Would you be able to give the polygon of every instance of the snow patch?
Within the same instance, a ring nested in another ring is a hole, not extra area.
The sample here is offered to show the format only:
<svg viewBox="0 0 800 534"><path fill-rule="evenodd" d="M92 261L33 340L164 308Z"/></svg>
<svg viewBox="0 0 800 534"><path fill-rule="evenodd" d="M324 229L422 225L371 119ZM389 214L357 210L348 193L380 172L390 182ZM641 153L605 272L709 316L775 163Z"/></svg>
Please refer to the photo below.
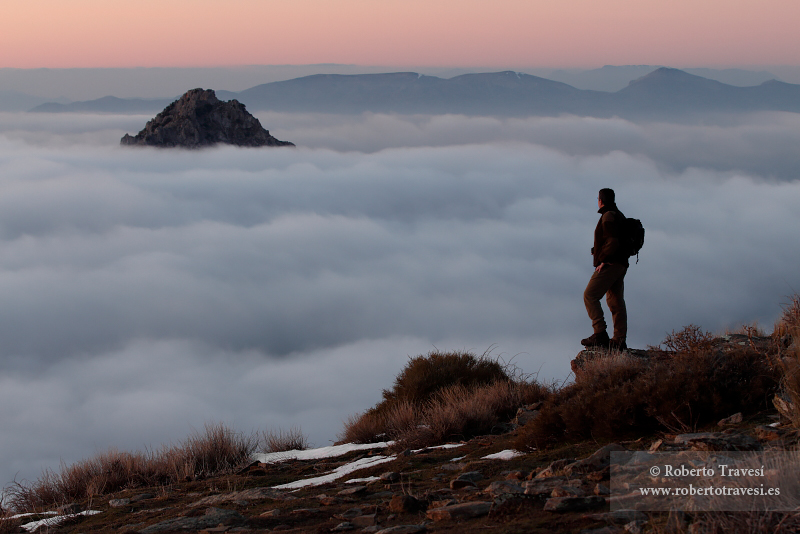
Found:
<svg viewBox="0 0 800 534"><path fill-rule="evenodd" d="M290 460L312 460L336 457L341 456L354 451L384 448L391 446L394 442L384 442L364 444L345 444L305 450L296 450L280 452L255 454L252 460L267 464L284 462Z"/></svg>
<svg viewBox="0 0 800 534"><path fill-rule="evenodd" d="M29 532L33 532L42 527L50 527L55 526L68 519L80 516L85 516L94 515L102 513L101 511L92 510L88 510L76 514L56 515L56 516L35 521L24 524L21 527ZM50 514L54 512L46 512Z"/></svg>
<svg viewBox="0 0 800 534"><path fill-rule="evenodd" d="M524 453L514 450L504 450L497 453L491 454L483 457L483 459L510 460L523 455Z"/></svg>
<svg viewBox="0 0 800 534"><path fill-rule="evenodd" d="M275 489L299 489L304 487L320 485L332 482L346 475L356 471L394 460L394 456L374 456L360 459L345 465L340 466L333 471L325 475L297 481L272 487Z"/></svg>
<svg viewBox="0 0 800 534"><path fill-rule="evenodd" d="M460 447L464 445L462 442L457 444L447 444L422 448L420 449L412 450L413 453L416 453L428 450L439 449L448 449Z"/></svg>

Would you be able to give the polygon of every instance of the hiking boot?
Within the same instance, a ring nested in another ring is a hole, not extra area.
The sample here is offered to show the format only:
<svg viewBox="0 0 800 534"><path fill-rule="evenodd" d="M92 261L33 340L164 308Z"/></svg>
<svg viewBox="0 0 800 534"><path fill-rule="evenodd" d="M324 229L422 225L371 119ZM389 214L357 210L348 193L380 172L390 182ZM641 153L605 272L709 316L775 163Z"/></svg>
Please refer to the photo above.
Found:
<svg viewBox="0 0 800 534"><path fill-rule="evenodd" d="M587 338L581 340L581 344L586 347L608 347L610 341L608 336L606 332L598 332L600 333L595 333L591 336Z"/></svg>
<svg viewBox="0 0 800 534"><path fill-rule="evenodd" d="M612 338L609 342L608 346L610 350L624 351L628 349L625 339L620 339Z"/></svg>

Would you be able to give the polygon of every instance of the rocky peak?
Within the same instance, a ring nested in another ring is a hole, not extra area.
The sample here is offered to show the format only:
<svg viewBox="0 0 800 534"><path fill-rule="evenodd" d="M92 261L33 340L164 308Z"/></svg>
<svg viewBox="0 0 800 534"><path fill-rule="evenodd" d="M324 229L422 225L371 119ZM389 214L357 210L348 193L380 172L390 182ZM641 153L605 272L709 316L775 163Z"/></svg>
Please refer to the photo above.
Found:
<svg viewBox="0 0 800 534"><path fill-rule="evenodd" d="M272 146L294 146L292 142L281 141L270 135L268 130L264 129L256 118L246 110L245 106L236 100L220 101L213 90L197 89L189 90L178 100L169 105L146 125L135 137L127 134L121 139L121 145L140 146L199 148L214 145L220 143L249 147Z"/></svg>

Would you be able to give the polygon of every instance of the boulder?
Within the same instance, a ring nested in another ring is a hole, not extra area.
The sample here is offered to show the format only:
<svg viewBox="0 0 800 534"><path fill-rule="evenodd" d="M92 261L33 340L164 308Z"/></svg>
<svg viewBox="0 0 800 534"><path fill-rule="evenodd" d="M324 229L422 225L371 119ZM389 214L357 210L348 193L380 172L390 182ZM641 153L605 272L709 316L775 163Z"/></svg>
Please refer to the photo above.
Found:
<svg viewBox="0 0 800 534"><path fill-rule="evenodd" d="M704 451L758 451L762 450L761 444L754 438L745 434L735 433L711 432L705 432L703 433L683 434L676 436L675 443L684 444L688 446L693 450Z"/></svg>
<svg viewBox="0 0 800 534"><path fill-rule="evenodd" d="M468 502L439 508L429 509L426 514L427 518L434 521L449 520L455 520L468 519L483 516L488 514L491 508L491 502L483 502L477 501L475 502Z"/></svg>
<svg viewBox="0 0 800 534"><path fill-rule="evenodd" d="M602 507L606 505L606 499L598 496L588 496L584 497L554 497L547 500L544 507L545 511L555 512L559 513L584 511Z"/></svg>
<svg viewBox="0 0 800 534"><path fill-rule="evenodd" d="M160 522L140 530L140 534L149 534L182 531L196 531L216 527L221 524L226 526L239 525L244 524L246 520L242 515L234 511L215 508L210 508L206 510L204 515L192 517L180 517Z"/></svg>
<svg viewBox="0 0 800 534"><path fill-rule="evenodd" d="M220 101L213 90L206 90L197 88L189 91L168 106L154 118L147 123L144 129L134 136L125 133L120 143L125 146L140 146L198 148L212 146L220 143L246 147L277 146L294 146L293 143L278 140L262 127L259 121L245 109L245 106L236 100Z"/></svg>

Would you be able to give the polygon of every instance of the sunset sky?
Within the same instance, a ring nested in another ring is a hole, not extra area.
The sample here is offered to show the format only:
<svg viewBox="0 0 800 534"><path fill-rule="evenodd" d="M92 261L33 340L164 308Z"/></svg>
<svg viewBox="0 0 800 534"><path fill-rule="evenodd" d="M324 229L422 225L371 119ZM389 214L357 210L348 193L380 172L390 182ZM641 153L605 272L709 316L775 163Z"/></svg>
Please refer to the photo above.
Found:
<svg viewBox="0 0 800 534"><path fill-rule="evenodd" d="M119 0L3 0L0 21L0 67L27 68L197 66L340 63L365 65L434 66L598 67L607 64L660 64L683 67L702 66L800 65L800 2L789 0L476 0L145 0L130 3Z"/></svg>

